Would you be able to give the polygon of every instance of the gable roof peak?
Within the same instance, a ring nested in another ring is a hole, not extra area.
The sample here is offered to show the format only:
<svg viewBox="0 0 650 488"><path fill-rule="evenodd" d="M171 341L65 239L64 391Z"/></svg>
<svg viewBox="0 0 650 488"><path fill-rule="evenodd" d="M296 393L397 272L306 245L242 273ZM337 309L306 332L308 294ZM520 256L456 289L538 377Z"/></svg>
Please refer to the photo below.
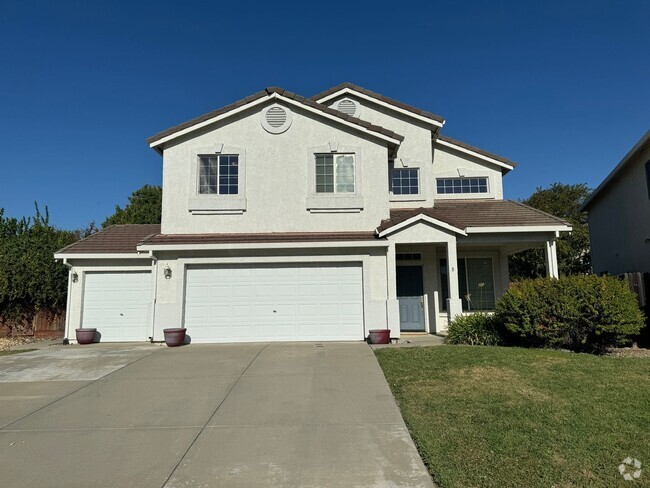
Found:
<svg viewBox="0 0 650 488"><path fill-rule="evenodd" d="M406 112L417 118L421 118L430 123L438 127L442 127L445 122L443 117L393 99L372 91L350 82L344 82L326 90L311 97L311 99L322 103L339 95L342 90L352 90L363 97L372 99L378 103L388 105L394 109L399 111Z"/></svg>

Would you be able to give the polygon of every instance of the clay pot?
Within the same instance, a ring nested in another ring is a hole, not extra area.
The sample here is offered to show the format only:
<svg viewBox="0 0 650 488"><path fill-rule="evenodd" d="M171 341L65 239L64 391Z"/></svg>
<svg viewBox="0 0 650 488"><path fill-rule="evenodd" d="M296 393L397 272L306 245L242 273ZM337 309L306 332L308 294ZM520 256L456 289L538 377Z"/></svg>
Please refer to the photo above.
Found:
<svg viewBox="0 0 650 488"><path fill-rule="evenodd" d="M168 347L176 347L181 346L184 342L186 335L186 328L168 328L163 330L165 341Z"/></svg>
<svg viewBox="0 0 650 488"><path fill-rule="evenodd" d="M368 340L369 344L390 344L390 329L376 329L369 331Z"/></svg>
<svg viewBox="0 0 650 488"><path fill-rule="evenodd" d="M92 344L95 340L97 328L79 328L75 329L76 335L76 339L78 344Z"/></svg>

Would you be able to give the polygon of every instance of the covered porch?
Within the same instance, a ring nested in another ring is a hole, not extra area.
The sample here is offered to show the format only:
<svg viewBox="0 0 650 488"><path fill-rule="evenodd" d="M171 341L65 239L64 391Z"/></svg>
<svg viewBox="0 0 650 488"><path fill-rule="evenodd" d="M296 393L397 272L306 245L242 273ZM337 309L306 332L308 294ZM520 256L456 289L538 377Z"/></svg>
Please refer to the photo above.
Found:
<svg viewBox="0 0 650 488"><path fill-rule="evenodd" d="M540 247L545 248L547 276L558 278L556 241L562 231L570 231L570 226L556 218L542 214L546 221L543 225L463 225L437 209L419 209L427 212L411 211L382 224L378 234L389 241L387 261L390 327L399 328L400 333L419 332L445 334L450 321L458 315L479 312L493 312L498 299L509 287L508 255L528 249ZM518 213L536 211L512 202L500 201L499 207L506 203Z"/></svg>

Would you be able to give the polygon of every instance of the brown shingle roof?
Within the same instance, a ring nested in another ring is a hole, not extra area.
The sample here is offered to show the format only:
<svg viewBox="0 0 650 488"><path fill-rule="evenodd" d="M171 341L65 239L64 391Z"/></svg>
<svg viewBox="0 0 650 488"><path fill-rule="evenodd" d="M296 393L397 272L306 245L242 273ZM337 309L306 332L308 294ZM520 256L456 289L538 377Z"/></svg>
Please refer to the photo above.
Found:
<svg viewBox="0 0 650 488"><path fill-rule="evenodd" d="M402 109L423 117L428 118L440 123L444 123L444 118L438 115L420 109L385 96L348 82L344 82L325 91L311 97L311 99L317 101L341 90L347 88L364 94L368 96Z"/></svg>
<svg viewBox="0 0 650 488"><path fill-rule="evenodd" d="M279 233L223 233L201 234L159 234L151 236L141 243L144 245L163 245L168 244L175 245L241 243L295 242L345 241L363 241L376 239L375 233L371 231L369 232L311 232L301 233L297 232Z"/></svg>
<svg viewBox="0 0 650 488"><path fill-rule="evenodd" d="M162 131L147 139L147 143L151 144L165 137L205 121L233 110L244 105L275 93L282 96L296 101L305 105L359 126L364 128L370 131L379 133L403 142L404 137L390 130L345 114L321 104L311 99L303 97L278 87L269 87L233 103L200 116L183 123Z"/></svg>
<svg viewBox="0 0 650 488"><path fill-rule="evenodd" d="M57 254L74 254L131 253L135 254L137 252L136 247L138 243L147 237L160 232L160 224L133 224L129 225L114 225L70 245L58 251Z"/></svg>
<svg viewBox="0 0 650 488"><path fill-rule="evenodd" d="M517 163L496 154L486 151L482 149L463 142L444 135L439 135L438 138L440 140L445 141L450 143L475 152L509 165L515 167L517 166Z"/></svg>
<svg viewBox="0 0 650 488"><path fill-rule="evenodd" d="M390 211L390 219L383 220L377 232L381 232L402 222L418 215L423 214L442 221L457 228L464 230L468 227L503 227L565 225L570 225L563 220L541 211L514 201L506 200L435 200L433 208L398 209Z"/></svg>

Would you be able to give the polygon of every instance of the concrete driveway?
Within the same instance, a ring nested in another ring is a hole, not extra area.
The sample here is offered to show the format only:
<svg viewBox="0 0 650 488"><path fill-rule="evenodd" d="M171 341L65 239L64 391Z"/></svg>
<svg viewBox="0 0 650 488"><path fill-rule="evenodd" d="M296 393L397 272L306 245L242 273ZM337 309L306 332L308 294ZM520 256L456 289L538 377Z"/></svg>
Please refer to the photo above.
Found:
<svg viewBox="0 0 650 488"><path fill-rule="evenodd" d="M3 485L21 487L262 487L429 487L433 485L409 435L383 375L369 347L362 343L278 344L192 345L174 349L155 345L124 345L58 346L35 352L0 357L0 454Z"/></svg>

